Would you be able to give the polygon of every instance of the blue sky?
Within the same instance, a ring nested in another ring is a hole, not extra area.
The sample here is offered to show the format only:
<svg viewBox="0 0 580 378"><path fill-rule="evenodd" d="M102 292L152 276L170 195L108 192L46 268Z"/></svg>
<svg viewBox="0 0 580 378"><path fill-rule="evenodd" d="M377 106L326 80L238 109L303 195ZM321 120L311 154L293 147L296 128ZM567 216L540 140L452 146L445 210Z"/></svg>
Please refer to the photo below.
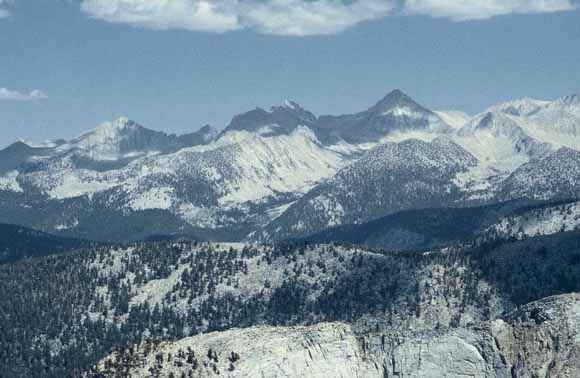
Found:
<svg viewBox="0 0 580 378"><path fill-rule="evenodd" d="M481 0L463 1L441 0L244 0L28 0L0 0L0 147L19 139L34 141L73 137L101 122L125 115L148 127L178 133L195 130L207 123L223 128L234 114L258 107L267 108L290 97L317 114L344 113L365 109L393 89L398 87L429 108L477 112L494 103L525 96L547 99L580 92L580 13L574 0Z"/></svg>

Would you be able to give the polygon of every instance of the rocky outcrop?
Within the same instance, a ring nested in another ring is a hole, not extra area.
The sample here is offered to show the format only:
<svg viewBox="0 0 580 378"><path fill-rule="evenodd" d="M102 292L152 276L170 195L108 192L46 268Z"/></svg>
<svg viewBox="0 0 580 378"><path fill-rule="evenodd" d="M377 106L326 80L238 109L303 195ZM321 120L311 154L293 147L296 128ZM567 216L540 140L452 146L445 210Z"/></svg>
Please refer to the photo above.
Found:
<svg viewBox="0 0 580 378"><path fill-rule="evenodd" d="M537 302L530 303L509 316L505 323L498 321L493 323L492 333L502 354L510 364L511 377L547 377L551 378L580 377L580 295L574 294L547 298Z"/></svg>
<svg viewBox="0 0 580 378"><path fill-rule="evenodd" d="M87 377L119 376L136 377L154 376L163 377L202 377L323 378L383 378L387 377L412 378L463 378L467 377L496 378L534 378L538 377L571 378L580 376L580 294L570 294L544 299L527 305L506 317L466 328L415 335L395 331L391 334L358 334L350 324L328 323L305 327L275 327L265 326L211 333L159 345L143 344L137 348L137 352L115 353L101 362L95 372L87 373Z"/></svg>

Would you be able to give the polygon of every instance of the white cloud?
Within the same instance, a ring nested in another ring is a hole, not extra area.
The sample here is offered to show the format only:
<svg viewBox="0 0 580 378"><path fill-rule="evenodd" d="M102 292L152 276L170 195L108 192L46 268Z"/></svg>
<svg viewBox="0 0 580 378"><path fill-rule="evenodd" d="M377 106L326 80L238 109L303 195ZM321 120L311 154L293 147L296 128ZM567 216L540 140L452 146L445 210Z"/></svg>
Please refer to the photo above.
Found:
<svg viewBox="0 0 580 378"><path fill-rule="evenodd" d="M320 34L331 34L340 32L362 22L385 17L393 12L393 4L388 0L359 0L346 3L341 1L329 0L306 1L302 0L270 0L256 3L246 8L241 18L243 23L247 26L268 34L302 36Z"/></svg>
<svg viewBox="0 0 580 378"><path fill-rule="evenodd" d="M503 15L516 14L531 14L548 13L573 10L577 7L572 0L407 0L404 9L405 13L412 14L427 15L433 17L438 17L449 18L455 21L481 20Z"/></svg>
<svg viewBox="0 0 580 378"><path fill-rule="evenodd" d="M7 88L0 87L0 100L28 101L44 99L48 96L40 90L37 89L33 90L29 93L24 93L17 91L11 90Z"/></svg>
<svg viewBox="0 0 580 378"><path fill-rule="evenodd" d="M197 0L84 0L81 4L81 9L93 17L115 23L126 23L149 28L165 30L170 29L184 29L193 31L224 32L240 28L236 13L230 7L236 3L231 1Z"/></svg>
<svg viewBox="0 0 580 378"><path fill-rule="evenodd" d="M390 15L422 15L447 18L457 21L480 20L503 15L516 14L546 13L576 9L576 0L81 0L81 9L92 17L115 23L124 23L147 28L163 30L174 29L208 32L225 32L243 29L249 29L268 34L300 36L338 33L362 22L386 17Z"/></svg>
<svg viewBox="0 0 580 378"><path fill-rule="evenodd" d="M164 30L169 29L180 29L209 32L224 32L241 29L251 29L268 34L306 36L304 35L327 34L339 32L364 21L384 17L393 9L391 0L82 0L81 9L92 17L115 23L126 23L138 26Z"/></svg>

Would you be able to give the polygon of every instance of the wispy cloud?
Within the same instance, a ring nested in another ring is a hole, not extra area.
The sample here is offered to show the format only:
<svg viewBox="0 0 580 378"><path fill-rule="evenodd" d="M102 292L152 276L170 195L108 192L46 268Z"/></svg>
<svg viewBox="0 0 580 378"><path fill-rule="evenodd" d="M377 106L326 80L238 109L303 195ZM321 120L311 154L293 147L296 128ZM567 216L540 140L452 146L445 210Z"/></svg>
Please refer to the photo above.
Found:
<svg viewBox="0 0 580 378"><path fill-rule="evenodd" d="M482 20L498 16L513 14L532 14L549 13L574 10L578 6L571 0L466 0L406 0L404 10L408 14L416 14L434 17L448 18L457 21L461 21Z"/></svg>
<svg viewBox="0 0 580 378"><path fill-rule="evenodd" d="M28 93L23 93L18 91L7 89L9 88L0 87L0 100L26 101L38 100L47 98L48 97L43 91L36 89Z"/></svg>
<svg viewBox="0 0 580 378"><path fill-rule="evenodd" d="M301 36L338 33L362 22L398 15L424 15L432 17L447 18L456 21L483 20L501 15L547 13L577 9L579 0L81 0L81 9L92 17L114 23L124 23L142 27L161 30L174 29L219 33L243 29L248 29L267 34Z"/></svg>
<svg viewBox="0 0 580 378"><path fill-rule="evenodd" d="M11 14L10 13L4 6L6 5L6 1L2 0L0 0L0 19L3 18L7 17Z"/></svg>

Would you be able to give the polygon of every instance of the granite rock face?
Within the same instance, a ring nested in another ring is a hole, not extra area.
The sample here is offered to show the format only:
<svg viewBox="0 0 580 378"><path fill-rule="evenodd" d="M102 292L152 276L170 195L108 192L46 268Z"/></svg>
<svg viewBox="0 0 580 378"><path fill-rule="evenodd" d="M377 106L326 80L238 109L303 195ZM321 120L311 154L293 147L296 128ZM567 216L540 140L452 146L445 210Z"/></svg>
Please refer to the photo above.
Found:
<svg viewBox="0 0 580 378"><path fill-rule="evenodd" d="M264 326L210 333L154 346L143 344L131 356L114 354L101 361L98 369L102 377L116 376L139 377L151 376L170 377L191 376L195 377L332 378L383 378L387 377L412 378L463 378L467 377L496 378L534 378L538 377L571 378L580 376L580 294L570 294L543 299L529 304L501 319L477 324L472 327L414 335L412 330L394 330L389 334L363 333L344 323L324 323L312 326L288 327L276 327Z"/></svg>

